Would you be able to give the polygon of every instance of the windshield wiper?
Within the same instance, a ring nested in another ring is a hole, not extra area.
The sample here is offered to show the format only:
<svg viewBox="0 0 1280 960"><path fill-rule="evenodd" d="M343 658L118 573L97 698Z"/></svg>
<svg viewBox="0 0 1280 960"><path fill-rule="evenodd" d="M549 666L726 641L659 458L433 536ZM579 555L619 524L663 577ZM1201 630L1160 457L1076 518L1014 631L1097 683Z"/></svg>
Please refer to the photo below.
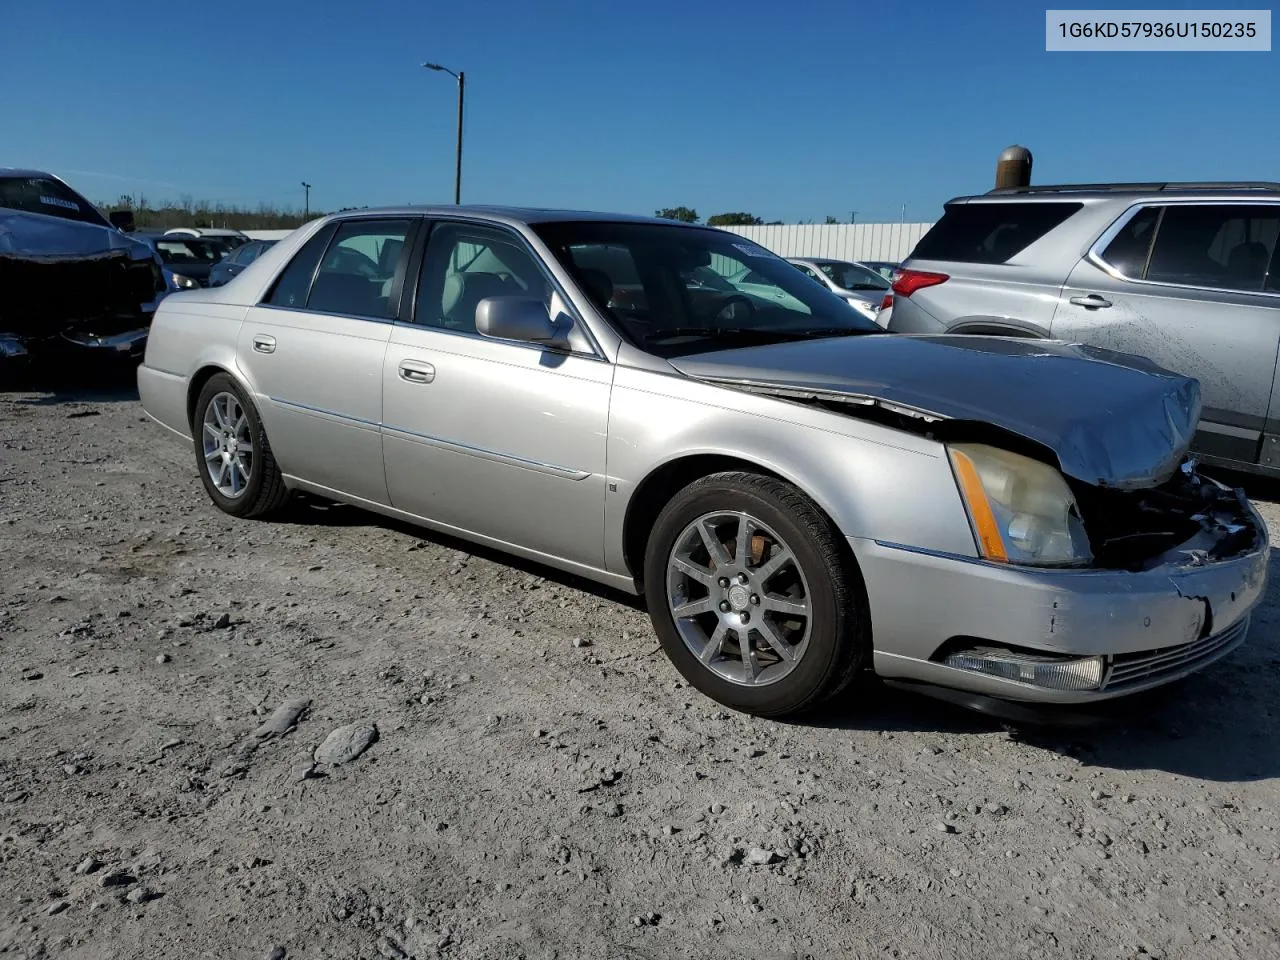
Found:
<svg viewBox="0 0 1280 960"><path fill-rule="evenodd" d="M812 328L793 330L763 328L711 327L687 326L663 329L644 336L644 342L649 343L685 336L721 339L767 340L797 340L834 337L882 332L879 328L869 329L842 327Z"/></svg>
<svg viewBox="0 0 1280 960"><path fill-rule="evenodd" d="M645 335L643 339L647 343L688 336L733 339L769 339L792 336L789 332L759 328L683 326L665 328Z"/></svg>

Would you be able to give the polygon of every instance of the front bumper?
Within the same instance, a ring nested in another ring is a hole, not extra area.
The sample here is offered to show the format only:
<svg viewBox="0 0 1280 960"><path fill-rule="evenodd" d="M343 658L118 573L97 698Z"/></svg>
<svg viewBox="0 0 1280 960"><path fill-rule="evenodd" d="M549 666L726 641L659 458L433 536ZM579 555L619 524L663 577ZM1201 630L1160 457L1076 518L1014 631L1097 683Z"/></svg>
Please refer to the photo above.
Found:
<svg viewBox="0 0 1280 960"><path fill-rule="evenodd" d="M141 360L144 355L150 326L111 335L99 336L80 334L64 334L63 339L71 346L124 358Z"/></svg>
<svg viewBox="0 0 1280 960"><path fill-rule="evenodd" d="M1265 591L1269 554L1263 521L1254 513L1260 541L1247 553L1221 562L1164 566L1137 573L1107 570L1035 570L931 553L859 538L849 538L866 583L871 613L875 672L881 676L1018 701L1052 703L1087 703L1144 691L1187 676L1231 652L1246 636L1250 615ZM1104 656L1107 663L1099 689L1057 690L947 666L935 657L948 645L996 646L1073 657Z"/></svg>

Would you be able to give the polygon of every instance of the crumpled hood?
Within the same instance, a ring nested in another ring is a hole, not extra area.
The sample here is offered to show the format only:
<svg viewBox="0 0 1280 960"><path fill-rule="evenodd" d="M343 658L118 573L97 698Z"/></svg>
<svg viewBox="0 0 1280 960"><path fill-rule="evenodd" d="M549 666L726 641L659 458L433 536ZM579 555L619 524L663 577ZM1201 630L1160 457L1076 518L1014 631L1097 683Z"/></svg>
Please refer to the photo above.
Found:
<svg viewBox="0 0 1280 960"><path fill-rule="evenodd" d="M1165 370L1143 358L1078 344L1017 338L872 334L831 339L811 340L672 358L669 362L687 376L791 395L882 406L941 420L974 421L1002 428L1044 446L1055 454L1063 473L1090 484L1121 489L1149 487L1168 479L1186 454L1200 416L1201 402L1198 381Z"/></svg>
<svg viewBox="0 0 1280 960"><path fill-rule="evenodd" d="M126 250L134 260L154 258L154 251L145 243L132 238L111 227L91 223L68 220L57 217L0 208L0 253L18 257L82 257L115 250Z"/></svg>

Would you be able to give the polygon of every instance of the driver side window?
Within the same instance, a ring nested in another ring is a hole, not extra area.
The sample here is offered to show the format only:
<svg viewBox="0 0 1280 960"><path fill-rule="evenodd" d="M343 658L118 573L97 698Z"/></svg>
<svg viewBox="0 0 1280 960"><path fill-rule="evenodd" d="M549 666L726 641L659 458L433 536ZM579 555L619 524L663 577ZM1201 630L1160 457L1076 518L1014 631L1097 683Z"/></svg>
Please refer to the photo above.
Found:
<svg viewBox="0 0 1280 960"><path fill-rule="evenodd" d="M476 333L476 310L481 300L495 296L535 296L549 304L552 286L547 276L515 237L499 229L459 223L439 223L431 230L419 283L414 316L414 323L465 333Z"/></svg>

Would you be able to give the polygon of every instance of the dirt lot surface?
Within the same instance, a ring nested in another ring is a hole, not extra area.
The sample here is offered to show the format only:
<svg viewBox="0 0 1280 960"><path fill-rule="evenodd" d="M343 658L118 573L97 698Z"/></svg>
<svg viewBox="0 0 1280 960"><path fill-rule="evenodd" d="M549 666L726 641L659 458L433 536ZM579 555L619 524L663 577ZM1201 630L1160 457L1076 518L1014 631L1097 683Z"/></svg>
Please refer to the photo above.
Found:
<svg viewBox="0 0 1280 960"><path fill-rule="evenodd" d="M643 611L625 597L342 507L301 502L280 522L237 521L217 512L199 484L191 449L144 419L130 387L0 391L0 955L81 958L320 958L1263 957L1280 955L1280 646L1275 583L1245 648L1196 678L1113 712L1101 726L1021 730L935 702L863 683L840 709L791 725L731 714L687 688L661 654ZM277 708L294 700L310 705L286 732L257 731Z"/></svg>

